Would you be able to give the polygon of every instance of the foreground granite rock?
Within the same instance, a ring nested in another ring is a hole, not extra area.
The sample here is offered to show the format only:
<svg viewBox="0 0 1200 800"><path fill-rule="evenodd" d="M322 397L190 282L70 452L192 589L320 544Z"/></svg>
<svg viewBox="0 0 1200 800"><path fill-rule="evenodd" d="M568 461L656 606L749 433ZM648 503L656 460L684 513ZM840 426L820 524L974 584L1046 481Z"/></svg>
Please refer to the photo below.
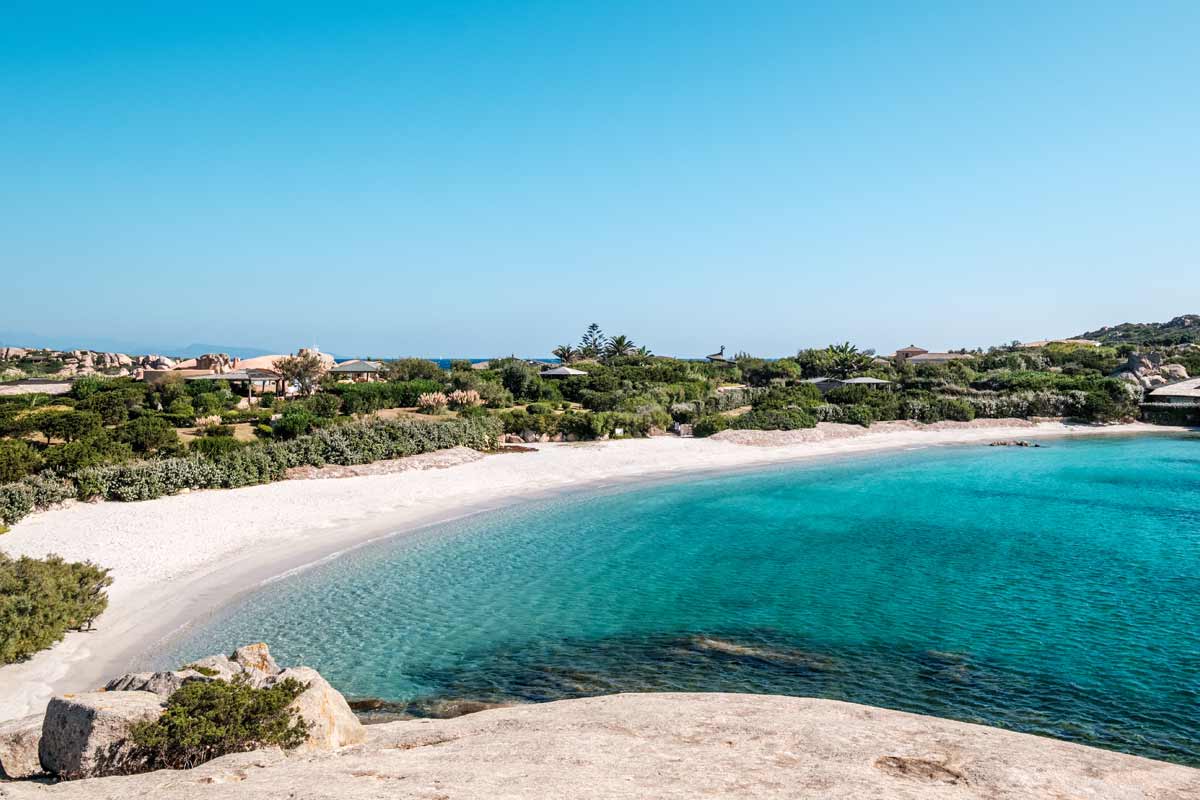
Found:
<svg viewBox="0 0 1200 800"><path fill-rule="evenodd" d="M371 798L588 798L799 797L838 800L955 798L1036 799L1193 800L1200 796L1199 770L1002 730L833 701L783 697L719 694L653 694L612 696L493 710L449 720L405 721L370 727L365 744L332 752L295 754L266 751L227 756L192 770L70 782L54 785L0 784L0 797L105 800L149 796L158 800L298 798L309 800Z"/></svg>
<svg viewBox="0 0 1200 800"><path fill-rule="evenodd" d="M366 730L343 697L315 669L304 667L284 669L274 679L278 681L293 679L309 686L290 706L310 725L307 742L299 749L308 751L333 749L364 742L366 738Z"/></svg>
<svg viewBox="0 0 1200 800"><path fill-rule="evenodd" d="M39 756L39 745L41 737L44 715L39 714L0 723L0 778L21 779L39 775L42 771Z"/></svg>
<svg viewBox="0 0 1200 800"><path fill-rule="evenodd" d="M75 779L123 771L133 748L128 739L131 728L135 723L157 719L163 712L162 697L151 692L139 691L103 691L53 697L47 708L39 748L40 762L44 769L64 779Z"/></svg>

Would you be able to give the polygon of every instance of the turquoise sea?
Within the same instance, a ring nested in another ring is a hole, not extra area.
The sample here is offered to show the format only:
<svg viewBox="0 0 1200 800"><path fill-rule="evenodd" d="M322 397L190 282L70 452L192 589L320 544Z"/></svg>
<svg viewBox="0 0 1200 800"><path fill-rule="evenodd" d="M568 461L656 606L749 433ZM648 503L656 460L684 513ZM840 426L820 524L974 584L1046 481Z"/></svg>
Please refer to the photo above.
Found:
<svg viewBox="0 0 1200 800"><path fill-rule="evenodd" d="M348 696L380 698L404 713L435 713L439 700L542 701L621 691L734 691L827 697L1005 727L1200 766L1200 434L1048 442L1039 449L957 447L858 457L557 497L374 544L249 595L196 626L154 658L163 667L250 641L268 641L280 662L314 665Z"/></svg>

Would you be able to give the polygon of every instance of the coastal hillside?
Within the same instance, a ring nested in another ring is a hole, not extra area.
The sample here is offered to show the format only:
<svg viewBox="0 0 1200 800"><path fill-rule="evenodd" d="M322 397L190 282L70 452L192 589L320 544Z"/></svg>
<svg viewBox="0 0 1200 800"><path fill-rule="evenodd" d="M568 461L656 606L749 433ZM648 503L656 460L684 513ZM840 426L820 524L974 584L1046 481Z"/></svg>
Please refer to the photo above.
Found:
<svg viewBox="0 0 1200 800"><path fill-rule="evenodd" d="M449 720L416 720L369 726L367 743L327 753L286 756L278 750L229 755L191 770L73 781L51 786L28 784L0 785L0 797L105 800L152 796L160 800L299 798L477 798L818 797L830 800L958 798L1033 800L1040 798L1148 798L1182 800L1200 796L1200 770L1003 730L829 700L741 694L627 694L491 710Z"/></svg>
<svg viewBox="0 0 1200 800"><path fill-rule="evenodd" d="M1164 322L1137 323L1127 322L1082 333L1073 338L1092 340L1109 345L1117 345L1121 344L1167 346L1195 343L1200 343L1200 314L1185 314Z"/></svg>

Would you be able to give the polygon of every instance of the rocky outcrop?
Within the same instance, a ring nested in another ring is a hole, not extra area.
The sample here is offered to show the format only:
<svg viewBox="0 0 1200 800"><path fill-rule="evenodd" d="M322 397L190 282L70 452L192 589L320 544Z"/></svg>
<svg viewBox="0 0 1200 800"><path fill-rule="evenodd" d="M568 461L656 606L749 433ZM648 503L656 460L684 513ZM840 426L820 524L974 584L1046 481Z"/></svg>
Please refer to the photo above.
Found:
<svg viewBox="0 0 1200 800"><path fill-rule="evenodd" d="M303 798L310 800L355 800L359 798L664 798L821 798L825 800L926 800L933 798L1008 800L1122 799L1193 800L1200 795L1200 770L998 729L828 700L755 695L665 694L618 695L492 710L450 720L415 720L371 726L364 745L297 757L270 750L222 757L192 770L14 788L10 797L73 800L128 800L135 797L175 800Z"/></svg>
<svg viewBox="0 0 1200 800"><path fill-rule="evenodd" d="M168 697L188 682L214 680L195 670L186 669L179 671L129 673L108 682L104 687L104 691L133 691L150 692L164 698Z"/></svg>
<svg viewBox="0 0 1200 800"><path fill-rule="evenodd" d="M280 669L271 655L268 646L264 643L257 643L239 647L232 656L232 661L240 666L242 670L257 680L262 680L280 674Z"/></svg>
<svg viewBox="0 0 1200 800"><path fill-rule="evenodd" d="M293 679L309 686L291 705L309 725L308 741L300 748L307 751L329 750L361 743L366 740L366 730L341 694L334 689L316 670L306 667L284 669L272 678L272 683Z"/></svg>
<svg viewBox="0 0 1200 800"><path fill-rule="evenodd" d="M29 778L42 773L39 756L39 747L42 731L44 715L40 714L0 723L0 778L17 779Z"/></svg>
<svg viewBox="0 0 1200 800"><path fill-rule="evenodd" d="M28 777L44 770L56 778L69 780L134 772L145 764L129 739L132 725L159 717L172 694L191 682L240 680L265 689L291 678L306 686L290 706L308 726L309 736L300 749L309 752L321 752L364 742L367 733L343 697L315 670L305 667L280 669L265 643L241 646L231 656L219 655L202 658L176 671L129 673L109 681L103 691L53 697L44 716L32 717L0 727L0 765L10 777Z"/></svg>
<svg viewBox="0 0 1200 800"><path fill-rule="evenodd" d="M75 779L126 772L134 749L129 739L131 729L136 723L154 720L163 713L162 697L154 693L141 691L103 691L60 696L52 699L47 708L39 746L40 763L45 770L63 779Z"/></svg>
<svg viewBox="0 0 1200 800"><path fill-rule="evenodd" d="M1189 377L1185 367L1175 363L1164 364L1162 355L1158 353L1140 354L1135 353L1130 355L1125 364L1109 376L1123 380L1143 390L1148 390Z"/></svg>

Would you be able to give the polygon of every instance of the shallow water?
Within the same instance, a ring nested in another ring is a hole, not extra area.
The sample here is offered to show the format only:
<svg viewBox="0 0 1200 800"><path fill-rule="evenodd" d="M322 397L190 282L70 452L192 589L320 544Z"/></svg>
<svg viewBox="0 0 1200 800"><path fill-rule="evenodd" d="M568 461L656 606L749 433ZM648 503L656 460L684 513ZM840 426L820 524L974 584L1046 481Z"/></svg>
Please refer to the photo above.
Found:
<svg viewBox="0 0 1200 800"><path fill-rule="evenodd" d="M269 642L279 662L312 664L349 696L383 698L410 712L429 713L438 700L541 701L619 691L738 691L827 697L1006 727L1200 766L1200 435L1051 442L1039 449L960 447L833 460L735 475L558 498L371 545L248 596L190 631L153 659L161 667L258 639Z"/></svg>

